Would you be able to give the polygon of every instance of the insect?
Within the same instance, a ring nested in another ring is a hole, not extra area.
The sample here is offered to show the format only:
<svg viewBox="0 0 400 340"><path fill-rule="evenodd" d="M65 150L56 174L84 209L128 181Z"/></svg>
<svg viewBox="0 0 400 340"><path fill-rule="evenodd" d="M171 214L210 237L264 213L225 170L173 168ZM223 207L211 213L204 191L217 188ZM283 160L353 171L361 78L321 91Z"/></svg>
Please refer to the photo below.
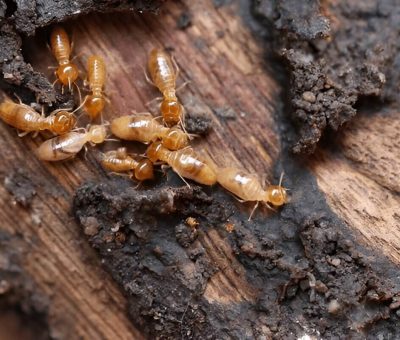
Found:
<svg viewBox="0 0 400 340"><path fill-rule="evenodd" d="M109 151L102 155L101 164L102 162L103 167L113 172L119 173L122 172L131 172L130 177L134 177L135 179L140 181L152 179L154 178L153 164L149 159L144 159L139 161L131 157L127 152L126 148L122 147L117 149L118 150Z"/></svg>
<svg viewBox="0 0 400 340"><path fill-rule="evenodd" d="M111 130L114 135L125 140L131 140L148 143L161 139L164 147L171 150L176 150L184 148L188 145L188 138L187 134L177 127L169 128L165 127L156 121L154 118L147 114L134 114L136 115L124 116L114 119L111 124Z"/></svg>
<svg viewBox="0 0 400 340"><path fill-rule="evenodd" d="M168 164L182 179L187 184L188 184L183 178L188 178L205 185L211 185L215 184L217 180L217 176L213 169L212 169L203 161L199 157L192 148L188 147L177 151L171 151L166 148L159 142L156 142L151 144L147 150L147 155L152 162L160 160Z"/></svg>
<svg viewBox="0 0 400 340"><path fill-rule="evenodd" d="M188 217L187 219L186 217L185 223L190 227L193 229L196 229L199 225L199 223L197 219L193 217Z"/></svg>
<svg viewBox="0 0 400 340"><path fill-rule="evenodd" d="M39 159L47 161L59 161L68 159L73 157L89 142L95 144L99 144L105 141L107 132L104 125L92 125L88 130L82 133L73 131L53 138L46 141L41 144L36 151L36 154Z"/></svg>
<svg viewBox="0 0 400 340"><path fill-rule="evenodd" d="M269 185L264 189L257 175L247 173L234 167L227 167L223 168L219 168L217 172L217 180L219 184L239 198L241 202L255 201L257 202L248 220L250 220L259 203L263 202L269 206L270 204L274 206L283 206L287 201L287 196L286 189L281 186L283 177L283 174L282 174L278 185Z"/></svg>
<svg viewBox="0 0 400 340"><path fill-rule="evenodd" d="M150 54L148 64L148 68L150 72L150 75L154 84L163 95L163 99L160 108L161 113L166 124L170 126L175 125L183 121L182 119L183 107L179 102L176 95L176 84L177 72L176 72L171 58L165 51L158 49L153 49Z"/></svg>
<svg viewBox="0 0 400 340"><path fill-rule="evenodd" d="M100 112L104 109L105 104L105 100L103 92L103 88L105 83L106 74L106 70L105 63L102 57L95 55L89 57L87 66L88 68L88 81L90 89L92 93L85 98L84 103L84 108L90 117L92 119L96 118Z"/></svg>
<svg viewBox="0 0 400 340"><path fill-rule="evenodd" d="M8 124L24 132L21 136L27 133L36 131L49 130L56 134L62 134L71 130L74 126L76 122L76 119L73 113L65 110L61 110L53 111L50 115L46 117L42 114L40 114L27 105L20 103L16 103L10 100L6 100L0 104L0 118Z"/></svg>
<svg viewBox="0 0 400 340"><path fill-rule="evenodd" d="M77 66L71 62L70 58L71 50L72 50L70 42L68 35L64 29L60 26L56 26L52 31L50 38L50 44L52 52L59 65L55 72L58 79L63 85L68 85L71 90L71 84L75 83L79 75L79 72Z"/></svg>

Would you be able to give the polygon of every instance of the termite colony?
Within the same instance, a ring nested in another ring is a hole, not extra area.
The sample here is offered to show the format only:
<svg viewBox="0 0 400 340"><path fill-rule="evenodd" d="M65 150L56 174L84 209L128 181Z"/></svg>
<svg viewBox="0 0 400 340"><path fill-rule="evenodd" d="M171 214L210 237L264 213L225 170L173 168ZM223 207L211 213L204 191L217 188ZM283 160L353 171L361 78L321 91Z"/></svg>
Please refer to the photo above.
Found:
<svg viewBox="0 0 400 340"><path fill-rule="evenodd" d="M124 174L139 182L154 179L154 166L160 164L171 167L188 186L187 179L209 186L218 183L242 202L256 202L255 206L250 217L260 202L272 208L281 206L287 202L286 190L282 185L282 176L278 185L270 185L264 186L257 175L251 174L234 167L219 167L208 157L203 157L190 146L191 136L186 133L184 125L185 109L176 96L176 79L178 75L178 68L175 62L165 51L158 49L151 51L148 62L148 69L151 79L147 78L162 94L160 109L162 122L152 117L150 113L138 113L119 117L112 120L110 124L103 123L102 114L107 100L104 93L104 87L106 79L106 66L102 57L94 55L88 58L86 79L90 92L82 101L79 88L76 82L79 76L79 70L71 58L72 49L68 35L62 27L58 26L53 29L50 38L51 50L58 64L55 72L56 78L55 83L59 82L64 92L66 86L73 93L73 85L78 89L80 102L75 110L62 109L53 111L47 116L20 102L16 103L7 99L0 104L0 119L18 130L20 136L47 130L53 134L52 138L45 141L37 148L36 154L39 159L46 161L59 161L73 158L89 143L93 145L108 141L108 124L112 134L121 140L145 143L148 147L145 155L129 154L125 147L121 147L116 150L101 153L100 161L104 168L115 174ZM98 125L90 125L87 129L75 127L78 120L75 114L82 110L92 122L100 116L102 124Z"/></svg>

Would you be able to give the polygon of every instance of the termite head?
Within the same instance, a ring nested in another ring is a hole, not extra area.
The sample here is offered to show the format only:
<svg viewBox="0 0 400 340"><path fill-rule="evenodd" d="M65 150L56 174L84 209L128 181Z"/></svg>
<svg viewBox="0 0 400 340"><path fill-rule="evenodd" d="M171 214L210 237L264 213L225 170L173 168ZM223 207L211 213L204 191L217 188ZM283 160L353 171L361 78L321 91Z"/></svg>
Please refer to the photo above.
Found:
<svg viewBox="0 0 400 340"><path fill-rule="evenodd" d="M99 113L103 111L105 105L105 101L103 97L100 96L88 95L85 100L85 102L84 107L86 112L87 112L91 119L95 119L98 115Z"/></svg>
<svg viewBox="0 0 400 340"><path fill-rule="evenodd" d="M144 159L139 162L137 167L135 168L134 173L135 178L140 181L152 179L154 178L153 163L148 159Z"/></svg>
<svg viewBox="0 0 400 340"><path fill-rule="evenodd" d="M57 68L56 73L58 78L63 85L68 86L69 86L76 81L79 75L79 71L76 65L72 63L68 62L69 63L62 64Z"/></svg>
<svg viewBox="0 0 400 340"><path fill-rule="evenodd" d="M93 143L98 144L104 142L107 136L107 131L105 126L103 125L94 125L90 126L88 133L90 137L90 141Z"/></svg>
<svg viewBox="0 0 400 340"><path fill-rule="evenodd" d="M265 201L275 206L281 206L285 204L288 200L287 196L286 189L279 185L270 185L266 190L266 197Z"/></svg>
<svg viewBox="0 0 400 340"><path fill-rule="evenodd" d="M148 148L146 152L148 158L153 162L155 162L159 160L160 159L159 154L163 147L161 143L159 142L153 142Z"/></svg>
<svg viewBox="0 0 400 340"><path fill-rule="evenodd" d="M188 139L187 134L184 133L180 128L176 127L170 129L162 141L163 146L170 150L178 150L183 148L187 146L188 144Z"/></svg>
<svg viewBox="0 0 400 340"><path fill-rule="evenodd" d="M182 111L182 106L178 101L176 98L167 98L162 101L160 108L161 113L166 124L169 125L174 125L178 124L181 118Z"/></svg>
<svg viewBox="0 0 400 340"><path fill-rule="evenodd" d="M67 111L61 110L63 111L59 111L54 115L53 122L51 129L53 132L60 135L70 131L75 125L76 123L76 119L73 113Z"/></svg>

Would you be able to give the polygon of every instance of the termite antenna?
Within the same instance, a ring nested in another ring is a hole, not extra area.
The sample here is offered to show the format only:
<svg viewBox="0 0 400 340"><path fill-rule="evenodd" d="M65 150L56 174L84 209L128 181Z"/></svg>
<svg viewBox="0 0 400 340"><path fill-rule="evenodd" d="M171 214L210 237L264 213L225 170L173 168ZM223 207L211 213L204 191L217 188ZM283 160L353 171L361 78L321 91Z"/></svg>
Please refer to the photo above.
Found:
<svg viewBox="0 0 400 340"><path fill-rule="evenodd" d="M22 101L20 97L14 92L13 95L18 99L19 103L19 104L24 105L25 105Z"/></svg>
<svg viewBox="0 0 400 340"><path fill-rule="evenodd" d="M279 184L277 185L281 186L283 179L284 175L284 171L282 171L280 177Z"/></svg>

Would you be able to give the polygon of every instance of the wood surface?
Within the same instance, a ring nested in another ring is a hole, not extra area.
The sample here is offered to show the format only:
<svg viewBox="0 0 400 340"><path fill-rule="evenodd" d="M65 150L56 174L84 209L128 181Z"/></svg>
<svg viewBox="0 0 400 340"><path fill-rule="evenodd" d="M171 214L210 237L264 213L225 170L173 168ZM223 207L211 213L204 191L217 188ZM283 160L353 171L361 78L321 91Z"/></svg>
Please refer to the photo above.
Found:
<svg viewBox="0 0 400 340"><path fill-rule="evenodd" d="M131 110L146 111L146 104L159 94L146 82L143 72L149 51L154 47L171 48L181 71L178 82L191 81L179 94L188 110L200 110L210 115L213 124L212 133L195 143L207 147L220 165L239 164L250 171L270 174L281 149L279 134L274 119L276 108L280 103L280 87L275 80L265 59L263 42L257 39L237 12L237 2L217 8L207 0L181 2L169 1L158 16L137 14L89 15L67 24L74 34L74 53L78 54L78 64L82 70L88 56L93 53L104 56L108 69L107 92L112 104L107 107L104 117L107 121L121 115L129 114ZM94 251L90 248L71 214L72 194L80 184L90 179L101 179L104 175L89 151L86 159L83 154L72 161L53 164L38 161L32 152L41 140L29 137L19 138L14 129L0 123L0 149L3 155L0 170L2 180L18 169L29 175L35 185L36 194L29 209L18 206L4 186L0 185L0 229L21 236L29 244L30 254L24 260L23 268L31 275L39 289L50 297L51 327L63 334L73 334L72 338L99 339L141 339L141 332L133 327L126 314L124 298L111 278L103 271ZM400 125L397 112L381 115L361 115L343 132L335 150L320 149L306 164L314 174L333 211L360 235L360 241L373 248L381 250L393 261L400 263L399 165ZM203 245L222 270L210 279L204 294L209 302L226 303L254 299L254 291L241 273L240 264L217 232L210 231L203 241ZM55 64L42 35L28 43L25 55L35 68L53 77L47 67ZM191 26L183 30L176 28L179 15L189 10L192 16ZM221 119L213 113L213 108L232 108L236 119ZM235 272L232 268L231 261L235 262Z"/></svg>

